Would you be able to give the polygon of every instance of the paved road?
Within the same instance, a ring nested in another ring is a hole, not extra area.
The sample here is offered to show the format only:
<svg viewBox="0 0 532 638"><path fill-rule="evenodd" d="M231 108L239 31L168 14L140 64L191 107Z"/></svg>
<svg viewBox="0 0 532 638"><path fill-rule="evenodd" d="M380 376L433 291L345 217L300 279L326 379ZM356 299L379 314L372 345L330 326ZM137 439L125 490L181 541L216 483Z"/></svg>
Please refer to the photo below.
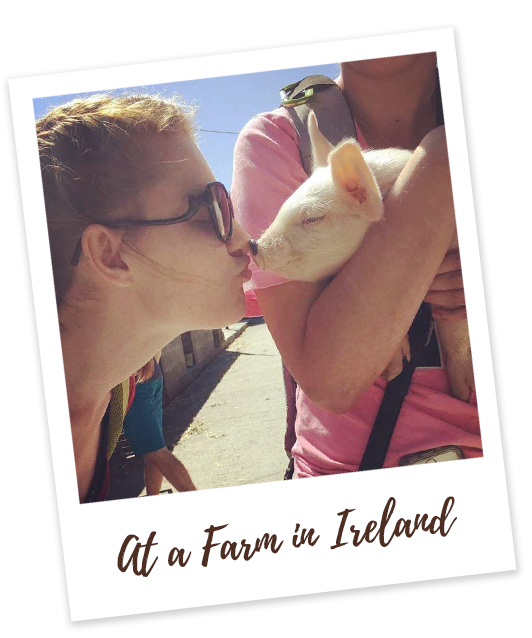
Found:
<svg viewBox="0 0 532 638"><path fill-rule="evenodd" d="M164 412L164 431L167 444L177 442L173 453L186 465L198 489L203 489L282 480L287 463L284 445L286 409L280 356L265 324L252 324L208 366L193 383L180 394ZM142 459L131 458L111 465L112 474L110 499L134 497L140 494L144 486ZM171 488L164 480L162 490Z"/></svg>
<svg viewBox="0 0 532 638"><path fill-rule="evenodd" d="M174 451L189 471L198 489L219 487L282 480L287 463L284 447L285 415L285 399L280 356L264 323L249 326L203 373L173 405L167 416L168 421L195 398L205 396L205 390L210 391L208 398L195 415Z"/></svg>

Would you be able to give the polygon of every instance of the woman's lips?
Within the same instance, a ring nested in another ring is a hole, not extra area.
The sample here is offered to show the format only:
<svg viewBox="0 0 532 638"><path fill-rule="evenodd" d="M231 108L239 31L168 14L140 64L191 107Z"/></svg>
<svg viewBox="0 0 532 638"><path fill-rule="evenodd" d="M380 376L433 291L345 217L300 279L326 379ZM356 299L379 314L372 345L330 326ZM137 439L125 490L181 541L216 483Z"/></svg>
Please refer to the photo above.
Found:
<svg viewBox="0 0 532 638"><path fill-rule="evenodd" d="M239 278L243 278L246 281L250 279L252 275L252 272L249 267L251 260L251 259L248 255L247 257L245 266L238 276Z"/></svg>

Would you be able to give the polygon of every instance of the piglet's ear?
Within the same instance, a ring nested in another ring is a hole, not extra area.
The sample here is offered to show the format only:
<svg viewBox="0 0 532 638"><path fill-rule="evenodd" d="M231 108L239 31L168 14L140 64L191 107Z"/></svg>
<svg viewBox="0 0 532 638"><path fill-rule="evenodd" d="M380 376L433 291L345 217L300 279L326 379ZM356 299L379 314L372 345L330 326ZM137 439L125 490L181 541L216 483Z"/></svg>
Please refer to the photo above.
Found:
<svg viewBox="0 0 532 638"><path fill-rule="evenodd" d="M346 140L339 145L330 153L329 160L333 181L341 196L348 199L356 208L356 213L370 221L378 221L383 216L383 205L379 189L372 174L365 161L358 144L353 140Z"/></svg>
<svg viewBox="0 0 532 638"><path fill-rule="evenodd" d="M311 111L308 118L307 125L311 142L312 156L312 166L313 170L319 167L323 167L327 165L327 157L334 147L330 143L321 132L319 129L315 113Z"/></svg>

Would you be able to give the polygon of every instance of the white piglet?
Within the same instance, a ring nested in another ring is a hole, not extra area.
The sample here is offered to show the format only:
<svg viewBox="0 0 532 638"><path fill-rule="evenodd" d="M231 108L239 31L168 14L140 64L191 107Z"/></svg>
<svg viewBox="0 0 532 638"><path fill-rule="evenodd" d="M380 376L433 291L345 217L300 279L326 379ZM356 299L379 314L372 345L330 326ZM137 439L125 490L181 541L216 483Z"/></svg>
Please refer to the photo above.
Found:
<svg viewBox="0 0 532 638"><path fill-rule="evenodd" d="M383 199L412 155L411 151L400 149L389 149L362 151L355 139L347 139L333 147L319 130L315 114L311 113L307 122L312 146L313 173L284 203L273 222L253 246L254 260L260 268L295 281L318 282L336 274L358 249L370 225L383 218ZM474 387L474 383L467 320L447 321L436 321L444 363L449 375L452 396L465 401ZM403 356L411 359L407 335L400 348L383 373L389 381L401 372ZM451 248L458 245L456 237Z"/></svg>

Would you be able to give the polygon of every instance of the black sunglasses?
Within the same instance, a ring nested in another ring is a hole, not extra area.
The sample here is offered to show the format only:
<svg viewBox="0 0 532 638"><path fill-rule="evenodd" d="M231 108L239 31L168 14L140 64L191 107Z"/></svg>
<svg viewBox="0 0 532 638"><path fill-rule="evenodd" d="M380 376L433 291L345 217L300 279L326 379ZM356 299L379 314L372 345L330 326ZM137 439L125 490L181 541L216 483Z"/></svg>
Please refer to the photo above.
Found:
<svg viewBox="0 0 532 638"><path fill-rule="evenodd" d="M232 237L234 212L230 197L224 185L220 181L207 184L204 192L199 195L189 196L189 208L184 214L172 218L151 220L126 218L121 220L112 220L90 219L91 223L100 224L109 228L136 227L163 226L188 221L204 207L208 208L212 225L218 238L225 243ZM71 262L72 267L78 265L82 250L81 237L75 248Z"/></svg>

